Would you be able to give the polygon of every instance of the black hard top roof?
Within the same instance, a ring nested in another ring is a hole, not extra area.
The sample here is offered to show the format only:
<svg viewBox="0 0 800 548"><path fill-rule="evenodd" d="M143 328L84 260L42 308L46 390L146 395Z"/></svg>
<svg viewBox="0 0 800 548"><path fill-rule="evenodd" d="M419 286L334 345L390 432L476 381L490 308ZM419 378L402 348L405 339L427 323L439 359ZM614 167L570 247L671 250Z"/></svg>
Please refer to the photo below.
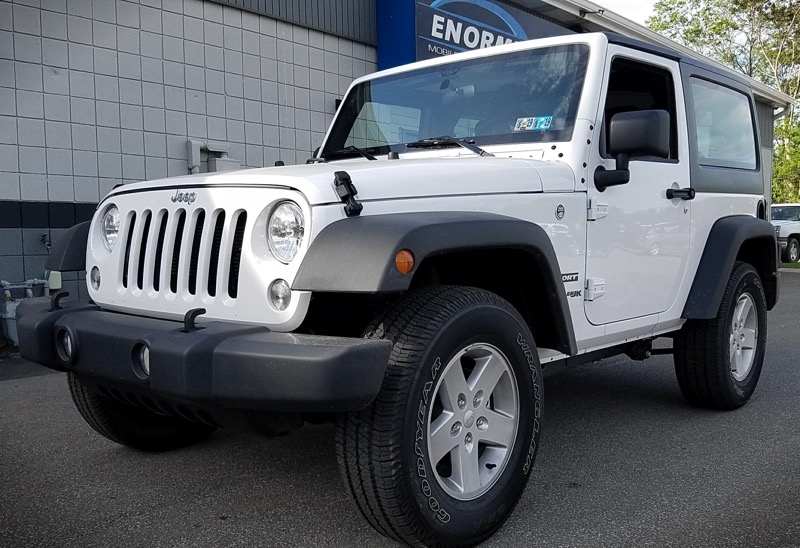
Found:
<svg viewBox="0 0 800 548"><path fill-rule="evenodd" d="M604 32L608 39L609 43L621 45L637 50L667 58L705 70L735 81L748 88L751 87L746 78L729 68L719 65L713 64L696 57L692 57L673 49L632 38L616 33L608 32Z"/></svg>

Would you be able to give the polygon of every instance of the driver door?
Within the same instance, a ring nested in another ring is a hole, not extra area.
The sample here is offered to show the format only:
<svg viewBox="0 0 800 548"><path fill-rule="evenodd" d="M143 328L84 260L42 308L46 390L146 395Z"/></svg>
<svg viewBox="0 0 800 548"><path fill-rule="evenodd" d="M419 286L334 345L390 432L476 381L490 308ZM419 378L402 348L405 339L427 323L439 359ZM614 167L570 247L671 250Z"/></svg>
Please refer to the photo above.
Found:
<svg viewBox="0 0 800 548"><path fill-rule="evenodd" d="M690 238L691 200L667 199L667 190L689 188L689 170L684 101L678 63L639 52L634 60L624 47L611 46L605 75L606 93L602 108L603 132L607 137L610 120L616 113L640 110L666 110L670 116L670 149L668 158L644 157L631 159L629 164L630 178L628 183L599 190L593 183L588 187L589 213L587 240L585 315L591 324L600 325L656 314L668 310L675 300L686 268ZM615 169L617 163L605 151L604 140L602 136L590 169Z"/></svg>

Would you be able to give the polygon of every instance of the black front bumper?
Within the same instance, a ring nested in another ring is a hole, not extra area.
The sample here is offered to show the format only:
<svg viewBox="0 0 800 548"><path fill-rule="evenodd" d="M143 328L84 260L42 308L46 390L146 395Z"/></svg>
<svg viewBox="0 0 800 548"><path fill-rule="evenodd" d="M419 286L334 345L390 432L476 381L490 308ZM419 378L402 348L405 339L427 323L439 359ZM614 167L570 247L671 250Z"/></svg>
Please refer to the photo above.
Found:
<svg viewBox="0 0 800 548"><path fill-rule="evenodd" d="M343 412L364 409L374 398L380 389L391 349L389 341L272 332L263 327L219 322L203 323L197 331L185 332L183 323L104 311L93 304L53 310L49 299L26 299L16 310L21 357L60 371L74 371L98 383L210 408L298 412ZM143 343L150 349L150 375L145 379L137 365L136 348ZM56 338L66 331L72 336L74 350L70 361L57 352Z"/></svg>

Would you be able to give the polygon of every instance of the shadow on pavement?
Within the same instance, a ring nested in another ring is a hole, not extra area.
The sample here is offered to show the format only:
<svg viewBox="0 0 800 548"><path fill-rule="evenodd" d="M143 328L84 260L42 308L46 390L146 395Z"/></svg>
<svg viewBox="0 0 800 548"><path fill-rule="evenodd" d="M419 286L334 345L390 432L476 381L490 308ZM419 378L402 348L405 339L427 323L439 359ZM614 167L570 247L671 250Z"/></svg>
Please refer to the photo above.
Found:
<svg viewBox="0 0 800 548"><path fill-rule="evenodd" d="M17 348L10 345L0 347L0 382L11 380L53 374L58 372L25 360L21 357Z"/></svg>

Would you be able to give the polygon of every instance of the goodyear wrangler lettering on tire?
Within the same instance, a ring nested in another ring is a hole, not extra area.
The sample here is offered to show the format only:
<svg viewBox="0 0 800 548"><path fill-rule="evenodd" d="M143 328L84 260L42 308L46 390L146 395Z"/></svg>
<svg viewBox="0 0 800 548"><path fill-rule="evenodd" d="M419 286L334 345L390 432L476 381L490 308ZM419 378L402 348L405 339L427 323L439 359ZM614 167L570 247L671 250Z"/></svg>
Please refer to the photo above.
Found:
<svg viewBox="0 0 800 548"><path fill-rule="evenodd" d="M418 444L419 443L415 443L415 453L418 457L417 462L417 473L420 478L426 478L427 474L424 459L424 454Z"/></svg>
<svg viewBox="0 0 800 548"><path fill-rule="evenodd" d="M523 469L525 475L529 474L537 449L537 442L539 430L539 421L541 414L541 395L538 380L538 361L521 333L517 334L517 343L523 351L528 361L528 365L531 371L531 375L534 388L534 431L536 435L532 437L528 452Z"/></svg>
<svg viewBox="0 0 800 548"><path fill-rule="evenodd" d="M489 292L469 287L446 286L421 289L406 296L373 322L366 332L366 337L390 339L394 345L381 392L368 409L339 419L337 435L340 468L363 515L384 535L412 545L466 545L478 543L492 534L505 521L526 486L538 447L542 402L540 365L531 333L515 309L506 301Z"/></svg>
<svg viewBox="0 0 800 548"><path fill-rule="evenodd" d="M417 472L420 478L423 478L420 484L423 494L428 498L428 506L434 513L437 519L443 523L447 523L450 519L449 514L441 508L439 503L436 498L432 495L430 484L426 478L428 477L425 461L425 456L419 444L425 438L424 429L424 425L427 409L429 402L430 391L432 390L436 376L441 368L441 359L437 357L431 369L431 375L433 380L426 382L422 391L422 399L419 403L419 407L415 440L415 452L418 456L417 465Z"/></svg>
<svg viewBox="0 0 800 548"><path fill-rule="evenodd" d="M432 367L431 376L434 380L435 379L438 372L441 367L441 359L437 357Z"/></svg>

